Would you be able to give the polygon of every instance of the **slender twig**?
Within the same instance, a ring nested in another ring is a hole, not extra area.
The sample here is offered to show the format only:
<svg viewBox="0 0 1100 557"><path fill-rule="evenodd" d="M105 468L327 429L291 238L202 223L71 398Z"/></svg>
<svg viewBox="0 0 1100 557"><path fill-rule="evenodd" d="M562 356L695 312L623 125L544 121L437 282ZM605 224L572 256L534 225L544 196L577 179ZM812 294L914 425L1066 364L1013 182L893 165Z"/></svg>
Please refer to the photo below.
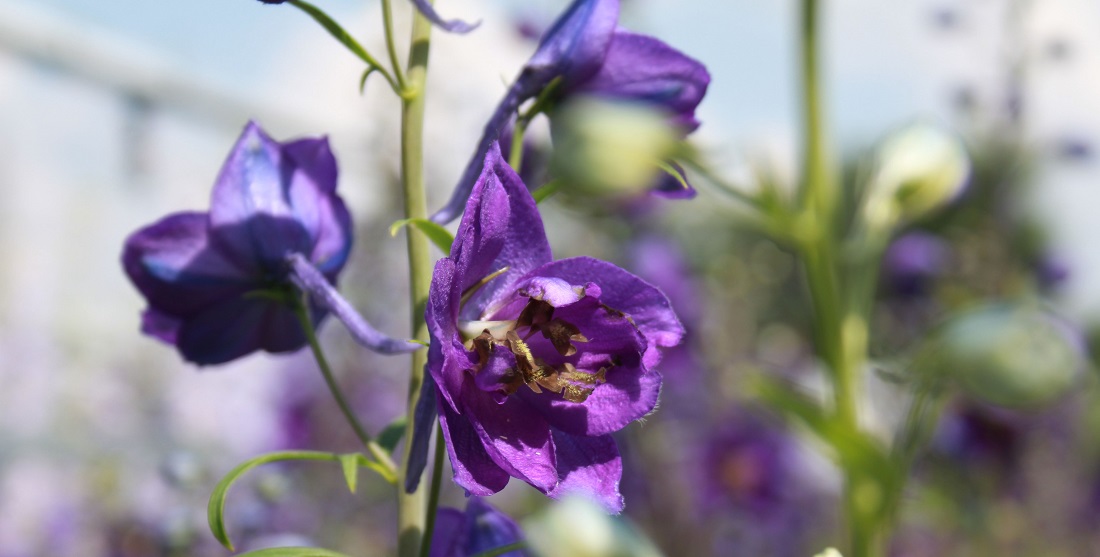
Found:
<svg viewBox="0 0 1100 557"><path fill-rule="evenodd" d="M393 21L391 0L382 0L382 6L384 33L387 51L393 70L394 77L399 88L398 93L404 98L408 93L408 84L407 79L402 69L397 52L393 29Z"/></svg>
<svg viewBox="0 0 1100 557"><path fill-rule="evenodd" d="M441 425L437 426L435 451L431 485L427 510L425 532L420 557L429 557L438 507L441 488L443 461L445 453L445 444Z"/></svg>
<svg viewBox="0 0 1100 557"><path fill-rule="evenodd" d="M378 462L389 471L395 473L396 466L387 452L374 441L358 419L347 400L341 388L336 381L318 340L315 329L308 313L304 301L298 300L295 308L298 318L322 375L339 408L363 445Z"/></svg>

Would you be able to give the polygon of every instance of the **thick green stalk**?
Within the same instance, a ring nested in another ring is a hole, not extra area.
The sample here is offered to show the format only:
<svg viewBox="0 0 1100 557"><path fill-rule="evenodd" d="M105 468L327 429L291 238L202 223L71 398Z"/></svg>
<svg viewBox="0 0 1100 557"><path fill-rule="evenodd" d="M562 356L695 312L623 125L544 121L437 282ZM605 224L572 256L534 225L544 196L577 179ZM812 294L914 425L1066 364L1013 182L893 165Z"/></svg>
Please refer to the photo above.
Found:
<svg viewBox="0 0 1100 557"><path fill-rule="evenodd" d="M423 130L425 106L425 85L429 55L431 25L419 12L414 11L410 49L406 77L409 93L402 98L401 140L401 170L404 198L405 218L427 219L423 164ZM429 242L426 236L410 230L406 233L409 262L412 338L426 341L428 337L424 314L432 273ZM424 537L425 509L425 489L418 489L412 493L406 493L403 487L410 455L410 443L406 443L398 483L398 557L417 557ZM423 380L426 350L413 353L407 402L406 440L413 439L414 411Z"/></svg>
<svg viewBox="0 0 1100 557"><path fill-rule="evenodd" d="M820 5L818 0L802 0L799 30L799 53L802 81L802 99L804 146L804 186L801 191L802 211L799 234L813 306L817 351L832 373L835 415L844 429L859 435L859 389L867 348L867 319L857 304L850 308L841 277L842 272L836 226L838 190L827 148L820 75ZM872 524L864 523L857 491L858 470L842 469L845 477L843 503L849 538L847 557L877 557L880 553Z"/></svg>

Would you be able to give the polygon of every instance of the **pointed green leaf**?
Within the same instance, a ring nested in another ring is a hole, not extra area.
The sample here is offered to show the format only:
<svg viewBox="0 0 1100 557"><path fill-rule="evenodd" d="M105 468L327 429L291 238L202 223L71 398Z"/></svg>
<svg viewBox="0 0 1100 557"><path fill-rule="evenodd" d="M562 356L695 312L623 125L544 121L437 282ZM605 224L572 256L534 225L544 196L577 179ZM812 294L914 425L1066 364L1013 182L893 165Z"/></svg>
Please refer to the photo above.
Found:
<svg viewBox="0 0 1100 557"><path fill-rule="evenodd" d="M538 204L555 194L561 187L561 180L552 180L533 191L532 195L536 202Z"/></svg>
<svg viewBox="0 0 1100 557"><path fill-rule="evenodd" d="M365 87L369 76L379 68L372 66L368 66L368 68L362 73L359 84L359 89L361 95L365 92Z"/></svg>
<svg viewBox="0 0 1100 557"><path fill-rule="evenodd" d="M680 172L677 168L666 162L658 160L657 165L662 171L676 179L684 190L690 190L691 188L682 172Z"/></svg>
<svg viewBox="0 0 1100 557"><path fill-rule="evenodd" d="M481 552L474 555L474 557L496 557L509 552L522 549L526 547L526 542L520 541L503 546Z"/></svg>
<svg viewBox="0 0 1100 557"><path fill-rule="evenodd" d="M239 465L229 472L215 487L208 504L208 520L211 531L215 538L224 546L231 551L236 551L228 535L224 521L224 513L227 495L229 489L237 479L250 470L260 465L274 462L298 460L335 461L340 457L332 453L312 451L284 451L265 454L249 460Z"/></svg>
<svg viewBox="0 0 1100 557"><path fill-rule="evenodd" d="M283 547L277 548L261 549L240 554L236 557L350 557L345 554L321 548L305 547Z"/></svg>
<svg viewBox="0 0 1100 557"><path fill-rule="evenodd" d="M407 226L412 226L424 234L442 251L446 254L450 254L450 250L454 240L453 235L440 225L431 221L424 219L403 219L391 224L390 231L391 236L395 236L400 229Z"/></svg>
<svg viewBox="0 0 1100 557"><path fill-rule="evenodd" d="M339 458L350 493L356 493L359 465L359 459L363 456L359 453L339 454Z"/></svg>
<svg viewBox="0 0 1100 557"><path fill-rule="evenodd" d="M377 435L377 440L378 444L389 452L393 452L397 444L404 435L406 427L406 419L403 415L391 423Z"/></svg>

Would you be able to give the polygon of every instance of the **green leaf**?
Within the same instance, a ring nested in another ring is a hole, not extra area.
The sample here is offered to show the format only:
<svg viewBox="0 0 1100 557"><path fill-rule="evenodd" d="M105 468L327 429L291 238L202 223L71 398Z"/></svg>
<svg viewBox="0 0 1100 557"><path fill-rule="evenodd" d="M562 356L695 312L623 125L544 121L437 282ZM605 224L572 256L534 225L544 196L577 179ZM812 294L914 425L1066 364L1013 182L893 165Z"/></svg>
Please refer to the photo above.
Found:
<svg viewBox="0 0 1100 557"><path fill-rule="evenodd" d="M560 190L561 184L561 180L552 180L533 191L532 194L537 204L552 196Z"/></svg>
<svg viewBox="0 0 1100 557"><path fill-rule="evenodd" d="M321 548L305 547L283 547L277 548L261 549L240 554L236 557L350 557L345 554Z"/></svg>
<svg viewBox="0 0 1100 557"><path fill-rule="evenodd" d="M403 219L391 224L390 231L391 236L396 236L397 232L402 228L410 225L426 235L440 250L449 255L451 247L454 241L453 235L440 225L431 221L424 219Z"/></svg>
<svg viewBox="0 0 1100 557"><path fill-rule="evenodd" d="M678 171L677 168L666 162L658 160L657 165L662 171L676 179L684 190L690 190L691 188L682 172Z"/></svg>
<svg viewBox="0 0 1100 557"><path fill-rule="evenodd" d="M481 552L474 555L473 557L496 557L512 551L522 549L526 546L526 542L520 541L521 542L516 542L503 546Z"/></svg>
<svg viewBox="0 0 1100 557"><path fill-rule="evenodd" d="M393 452L397 444L404 435L406 427L406 419L403 415L390 424L378 434L377 439L378 444L389 452Z"/></svg>
<svg viewBox="0 0 1100 557"><path fill-rule="evenodd" d="M360 94L364 93L368 77L374 72L378 70L378 68L374 66L368 66L368 68L362 73L359 84L359 88Z"/></svg>
<svg viewBox="0 0 1100 557"><path fill-rule="evenodd" d="M346 482L351 493L355 493L356 491L360 459L362 455L358 453L340 454L339 458Z"/></svg>
<svg viewBox="0 0 1100 557"><path fill-rule="evenodd" d="M289 2L309 15L325 29L333 37L370 66L374 68L382 68L375 58L369 54L363 46L334 20L319 8L303 0L290 0Z"/></svg>
<svg viewBox="0 0 1100 557"><path fill-rule="evenodd" d="M224 515L226 500L229 488L244 474L250 470L260 465L274 462L301 460L326 461L339 461L339 456L332 453L312 451L283 451L264 454L249 460L239 465L229 472L215 487L208 504L208 520L211 531L215 538L224 546L231 551L236 551L228 535L224 521Z"/></svg>

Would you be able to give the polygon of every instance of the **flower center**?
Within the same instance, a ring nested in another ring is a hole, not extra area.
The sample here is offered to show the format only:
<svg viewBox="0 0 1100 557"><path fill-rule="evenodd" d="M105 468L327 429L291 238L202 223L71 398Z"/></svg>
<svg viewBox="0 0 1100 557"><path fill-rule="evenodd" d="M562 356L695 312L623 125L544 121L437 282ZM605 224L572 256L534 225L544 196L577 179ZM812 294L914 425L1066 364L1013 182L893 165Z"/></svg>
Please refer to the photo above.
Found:
<svg viewBox="0 0 1100 557"><path fill-rule="evenodd" d="M495 351L506 350L514 357L515 365L495 374L499 377L482 377L508 395L515 394L524 384L537 393L542 393L544 389L562 395L564 399L573 402L584 402L598 384L606 382L607 366L592 372L579 370L569 362L551 365L533 353L529 341L537 334L548 340L560 357L574 356L578 351L574 343L589 342L576 326L562 319L554 317L554 307L542 300L531 299L515 321L496 322L494 327L486 327L475 337L466 342L467 348L476 351L479 357L478 365L472 370L475 375L487 373L493 367L490 363Z"/></svg>

